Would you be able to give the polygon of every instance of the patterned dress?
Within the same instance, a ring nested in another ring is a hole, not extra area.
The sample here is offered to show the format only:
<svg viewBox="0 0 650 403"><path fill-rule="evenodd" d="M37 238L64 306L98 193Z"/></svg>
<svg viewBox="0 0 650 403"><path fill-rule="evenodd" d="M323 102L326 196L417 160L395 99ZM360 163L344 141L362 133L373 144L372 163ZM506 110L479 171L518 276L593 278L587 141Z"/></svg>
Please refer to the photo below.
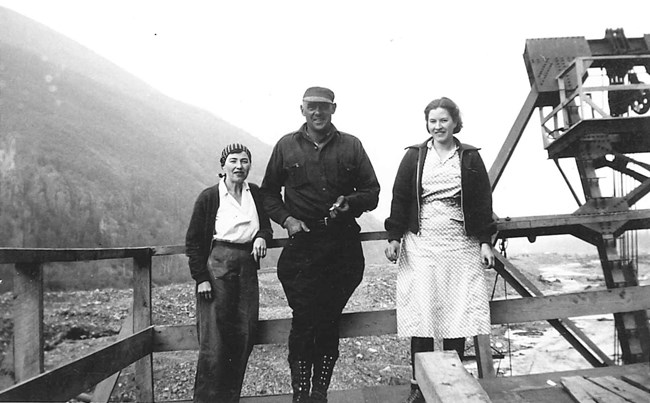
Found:
<svg viewBox="0 0 650 403"><path fill-rule="evenodd" d="M398 335L405 337L457 338L490 333L489 300L485 277L485 270L481 262L480 245L477 238L465 236L461 206L450 198L458 195L461 190L460 160L458 149L442 161L430 146L423 170L420 227L420 234L408 232L403 236L398 262L397 289L397 315Z"/></svg>

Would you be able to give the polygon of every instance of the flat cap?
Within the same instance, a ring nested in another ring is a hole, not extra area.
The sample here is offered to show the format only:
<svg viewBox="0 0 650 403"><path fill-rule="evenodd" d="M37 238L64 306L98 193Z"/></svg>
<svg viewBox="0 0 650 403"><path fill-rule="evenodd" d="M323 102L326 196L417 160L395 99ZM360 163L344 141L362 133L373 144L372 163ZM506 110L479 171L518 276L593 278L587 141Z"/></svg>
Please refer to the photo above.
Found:
<svg viewBox="0 0 650 403"><path fill-rule="evenodd" d="M334 92L328 88L320 87L309 87L305 92L303 98L303 102L321 102L333 104L334 102Z"/></svg>

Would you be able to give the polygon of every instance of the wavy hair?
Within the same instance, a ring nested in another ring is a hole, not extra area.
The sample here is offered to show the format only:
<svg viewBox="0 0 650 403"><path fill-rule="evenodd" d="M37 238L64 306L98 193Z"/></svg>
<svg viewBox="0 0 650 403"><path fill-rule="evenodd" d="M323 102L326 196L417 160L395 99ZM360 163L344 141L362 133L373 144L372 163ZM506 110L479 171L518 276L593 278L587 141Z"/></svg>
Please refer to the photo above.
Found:
<svg viewBox="0 0 650 403"><path fill-rule="evenodd" d="M429 112L434 109L441 108L446 109L450 115L452 119L456 124L456 126L453 132L455 134L459 132L462 128L463 124L461 114L459 108L455 102L450 99L446 97L442 97L432 101L428 104L424 110L425 117L425 121L428 121Z"/></svg>

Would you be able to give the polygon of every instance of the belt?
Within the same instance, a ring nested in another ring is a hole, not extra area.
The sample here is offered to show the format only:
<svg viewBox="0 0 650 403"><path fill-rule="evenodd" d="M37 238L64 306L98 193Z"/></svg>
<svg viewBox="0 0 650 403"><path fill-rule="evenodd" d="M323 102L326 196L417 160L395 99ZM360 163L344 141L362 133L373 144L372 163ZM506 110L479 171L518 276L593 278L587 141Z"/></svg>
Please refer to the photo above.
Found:
<svg viewBox="0 0 650 403"><path fill-rule="evenodd" d="M248 250L252 249L253 242L240 243L236 243L227 241L213 239L212 244L212 248L216 245L224 246L230 248Z"/></svg>
<svg viewBox="0 0 650 403"><path fill-rule="evenodd" d="M333 225L334 223L331 218L327 217L324 217L320 219L310 220L303 220L303 221L307 226L310 230L313 229L324 229L328 227Z"/></svg>

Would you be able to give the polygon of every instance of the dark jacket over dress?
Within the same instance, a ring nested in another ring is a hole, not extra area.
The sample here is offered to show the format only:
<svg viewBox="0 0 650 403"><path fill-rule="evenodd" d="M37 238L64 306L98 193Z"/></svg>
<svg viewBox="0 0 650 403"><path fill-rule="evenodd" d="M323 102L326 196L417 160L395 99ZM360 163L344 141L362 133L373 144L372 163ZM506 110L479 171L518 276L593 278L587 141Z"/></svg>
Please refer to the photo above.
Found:
<svg viewBox="0 0 650 403"><path fill-rule="evenodd" d="M207 263L212 243L214 232L216 216L220 201L219 194L219 185L217 184L202 191L195 202L194 209L186 235L186 254L189 259L189 264L191 275L197 284L210 280L210 275L207 267ZM268 242L272 239L272 231L270 222L268 216L264 210L259 188L256 184L249 183L250 190L254 200L259 220L260 229L255 236L263 238Z"/></svg>
<svg viewBox="0 0 650 403"><path fill-rule="evenodd" d="M454 138L459 150L461 169L461 189L460 202L464 217L464 226L466 235L477 237L481 243L490 243L492 234L496 233L496 225L493 218L491 186L485 166L476 147L462 143ZM423 143L407 147L407 151L398 169L393 189L393 196L390 215L385 221L385 227L388 232L388 240L400 240L406 231L410 231L416 234L419 232L422 188L422 174L426 155L429 149L428 140Z"/></svg>

